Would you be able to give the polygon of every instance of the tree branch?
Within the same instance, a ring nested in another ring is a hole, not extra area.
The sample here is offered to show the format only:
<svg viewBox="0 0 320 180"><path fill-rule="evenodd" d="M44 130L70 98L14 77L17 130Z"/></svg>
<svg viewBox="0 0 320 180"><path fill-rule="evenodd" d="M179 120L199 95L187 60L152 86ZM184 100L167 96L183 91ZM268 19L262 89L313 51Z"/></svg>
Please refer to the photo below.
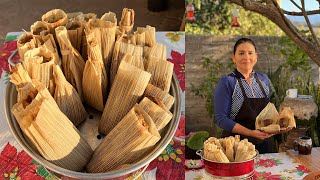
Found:
<svg viewBox="0 0 320 180"><path fill-rule="evenodd" d="M290 0L292 4L293 3L298 9L302 10L302 8L297 4L296 3L294 0Z"/></svg>
<svg viewBox="0 0 320 180"><path fill-rule="evenodd" d="M312 35L313 39L315 42L318 48L320 48L320 45L315 33L314 32L313 28L312 27L309 19L306 13L305 8L305 4L304 0L301 0L302 8L302 12L305 19L308 27Z"/></svg>
<svg viewBox="0 0 320 180"><path fill-rule="evenodd" d="M293 16L303 16L303 13L301 12L287 11L283 9L281 10L285 13L283 14L287 14ZM306 11L306 13L307 15L311 15L320 14L320 10L313 10L311 11Z"/></svg>
<svg viewBox="0 0 320 180"><path fill-rule="evenodd" d="M287 36L294 41L297 45L298 46L305 51L308 56L317 64L320 66L320 51L316 44L308 39L305 35L298 30L284 15L282 10L279 6L275 0L272 0L273 3L272 3L265 5L254 0L245 0L246 6L245 10L249 10L255 12L264 16L273 22L286 33ZM241 0L228 0L231 2L240 6L242 6L242 4Z"/></svg>

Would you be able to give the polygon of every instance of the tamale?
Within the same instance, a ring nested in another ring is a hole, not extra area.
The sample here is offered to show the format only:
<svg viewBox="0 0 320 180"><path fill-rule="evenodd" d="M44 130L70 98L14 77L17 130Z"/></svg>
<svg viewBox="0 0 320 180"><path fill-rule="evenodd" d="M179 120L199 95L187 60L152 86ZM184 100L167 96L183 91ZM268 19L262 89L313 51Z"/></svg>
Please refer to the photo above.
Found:
<svg viewBox="0 0 320 180"><path fill-rule="evenodd" d="M116 23L115 23L111 21L107 21L99 19L91 19L93 20L89 20L86 31L87 34L91 34L93 30L93 29L100 31L99 36L94 37L100 39L102 56L103 56L103 62L105 66L105 70L106 69L108 73L111 65L112 53L114 48L116 32Z"/></svg>
<svg viewBox="0 0 320 180"><path fill-rule="evenodd" d="M120 28L122 29L128 34L132 31L134 23L134 19L135 13L133 9L124 8L122 12L121 21L119 23Z"/></svg>
<svg viewBox="0 0 320 180"><path fill-rule="evenodd" d="M67 24L68 20L67 14L62 10L60 9L53 9L44 14L41 18L43 22L47 24L50 29L51 33L54 34L55 32L55 28L59 26L65 26Z"/></svg>
<svg viewBox="0 0 320 180"><path fill-rule="evenodd" d="M73 19L74 20L69 20L67 24L66 23L66 27L70 41L73 47L79 52L81 52L81 48L82 44L81 43L83 34L83 30L84 28L82 24L79 20Z"/></svg>
<svg viewBox="0 0 320 180"><path fill-rule="evenodd" d="M171 112L163 105L161 101L155 98L149 97L154 100L153 101L146 97L138 104L147 112L147 113L152 119L155 124L157 129L160 131L167 125L172 118L173 116ZM163 109L164 108L166 109Z"/></svg>
<svg viewBox="0 0 320 180"><path fill-rule="evenodd" d="M25 60L21 61L23 66L26 70L31 78L32 79L36 79L43 83L47 89L51 90L55 88L51 87L54 85L49 81L53 81L52 68L52 67L55 63L55 58L54 54L43 46L42 47L36 48L33 49L26 52L24 56L24 59ZM53 91L50 91L51 94L53 94Z"/></svg>
<svg viewBox="0 0 320 180"><path fill-rule="evenodd" d="M144 51L145 63L144 65L146 70L148 66L152 63L157 63L157 62L162 60L166 60L166 46L162 44L158 43L155 44L155 45L150 48L148 47L144 47Z"/></svg>
<svg viewBox="0 0 320 180"><path fill-rule="evenodd" d="M150 72L152 74L151 78L150 83L158 87L166 92L169 92L171 83L172 76L173 72L174 64L168 61L164 60L160 60L158 61L153 61L149 62L148 67L147 65L146 71Z"/></svg>
<svg viewBox="0 0 320 180"><path fill-rule="evenodd" d="M142 27L137 27L137 31L135 33L139 34L143 34L144 38L143 37L139 37L138 35L138 38L139 40L137 40L138 44L142 44L140 45L145 46L151 47L155 45L156 44L155 33L156 29L154 27L147 25L146 28ZM143 42L140 39L141 38L145 39L143 44L139 42Z"/></svg>
<svg viewBox="0 0 320 180"><path fill-rule="evenodd" d="M144 110L137 104L136 104L116 126L112 130L104 139L102 143L98 146L86 168L88 172L93 173L98 173L105 172L117 169L125 164L130 164L135 162L160 140L160 135L157 130L152 120ZM115 153L109 153L111 152L117 152Z"/></svg>
<svg viewBox="0 0 320 180"><path fill-rule="evenodd" d="M144 68L143 57L141 56L132 55L128 54L125 54L122 59L121 61L124 61L139 68L140 69L144 70Z"/></svg>
<svg viewBox="0 0 320 180"><path fill-rule="evenodd" d="M103 62L101 50L101 42L98 42L102 39L96 37L100 35L101 31L97 30L91 33L87 36L88 46L88 58L89 58L86 62L83 74L82 84L84 99L87 104L91 106L100 111L103 111L107 95L107 74Z"/></svg>
<svg viewBox="0 0 320 180"><path fill-rule="evenodd" d="M52 34L48 34L44 36L34 36L34 37L36 41L37 47L42 46L43 46L53 53L55 57L55 64L59 64L60 65L61 61L60 63L60 58L58 54L58 49L56 43Z"/></svg>
<svg viewBox="0 0 320 180"><path fill-rule="evenodd" d="M60 46L62 57L62 69L66 78L71 85L76 88L77 91L81 99L82 101L83 99L82 86L82 81L83 73L85 65L85 62L79 52L73 47L71 43L68 35L67 30L64 26L59 26L61 27L56 28L56 33L58 41Z"/></svg>
<svg viewBox="0 0 320 180"><path fill-rule="evenodd" d="M75 20L73 19L79 20L78 17L83 16L83 12L70 12L72 13L67 13L67 16L68 20Z"/></svg>
<svg viewBox="0 0 320 180"><path fill-rule="evenodd" d="M41 84L36 87L37 93L35 97L31 93L27 98L20 101L13 106L12 111L13 114L17 120L23 132L32 142L43 157L54 164L63 168L74 171L81 171L89 160L93 152L88 144L81 136L78 131L71 122L61 111L47 89Z"/></svg>
<svg viewBox="0 0 320 180"><path fill-rule="evenodd" d="M175 100L175 98L168 93L153 85L149 83L147 86L145 91L143 95L144 97L148 97L152 96L157 98L158 99L169 109L171 108Z"/></svg>
<svg viewBox="0 0 320 180"><path fill-rule="evenodd" d="M32 24L30 28L31 30L31 34L33 34L35 36L45 36L49 34L50 34L51 31L50 30L49 26L45 23L41 21L36 21L33 25Z"/></svg>
<svg viewBox="0 0 320 180"><path fill-rule="evenodd" d="M84 14L77 16L77 18L82 24L84 28L85 29L86 29L88 22L91 19L96 19L97 15L93 13L86 13L88 14ZM87 47L87 43L85 31L83 31L81 44L82 44L81 50L81 54L84 60L87 60L88 59L87 50L88 52Z"/></svg>
<svg viewBox="0 0 320 180"><path fill-rule="evenodd" d="M104 134L108 134L119 122L128 112L134 105L142 95L150 79L151 74L140 69L123 61L120 65L119 69L112 86L99 124L99 132Z"/></svg>
<svg viewBox="0 0 320 180"><path fill-rule="evenodd" d="M106 13L103 15L102 16L100 19L105 21L109 21L115 24L116 25L117 25L117 21L116 14L113 12L108 11L110 12Z"/></svg>
<svg viewBox="0 0 320 180"><path fill-rule="evenodd" d="M143 56L143 47L137 46L119 41L117 41L114 47L112 59L110 71L110 80L111 86L117 73L121 61L125 54L129 54L131 55L138 56L139 58Z"/></svg>
<svg viewBox="0 0 320 180"><path fill-rule="evenodd" d="M17 42L17 47L20 59L23 60L24 58L24 54L29 50L37 47L37 43L32 34L28 33L23 33L19 38Z"/></svg>
<svg viewBox="0 0 320 180"><path fill-rule="evenodd" d="M56 87L55 88L54 98L61 111L64 113L75 126L79 125L82 121L86 119L87 115L87 113L76 90L75 89L65 78L59 66L55 65L53 65L53 74L55 82Z"/></svg>

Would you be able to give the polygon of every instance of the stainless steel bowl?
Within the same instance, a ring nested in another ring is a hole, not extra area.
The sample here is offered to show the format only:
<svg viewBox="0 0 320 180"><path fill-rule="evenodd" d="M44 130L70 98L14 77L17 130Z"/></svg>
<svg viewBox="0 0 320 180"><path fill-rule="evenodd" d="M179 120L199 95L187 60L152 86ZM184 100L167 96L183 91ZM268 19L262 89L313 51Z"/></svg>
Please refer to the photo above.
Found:
<svg viewBox="0 0 320 180"><path fill-rule="evenodd" d="M107 179L123 177L133 173L139 170L142 171L147 167L150 162L160 155L160 154L165 148L169 143L173 137L179 123L181 110L180 90L178 81L175 75L173 75L170 91L170 94L175 97L175 101L171 111L173 114L173 118L162 132L160 141L155 145L153 150L149 153L144 155L144 157L137 162L125 168L108 172L102 173L95 173L77 172L65 169L53 164L42 157L37 150L24 135L21 130L19 125L10 110L17 101L17 92L15 86L11 83L7 83L5 102L5 112L9 126L16 140L25 151L29 155L35 160L39 163L59 176L65 176L73 178L84 179ZM85 120L92 119L92 117Z"/></svg>

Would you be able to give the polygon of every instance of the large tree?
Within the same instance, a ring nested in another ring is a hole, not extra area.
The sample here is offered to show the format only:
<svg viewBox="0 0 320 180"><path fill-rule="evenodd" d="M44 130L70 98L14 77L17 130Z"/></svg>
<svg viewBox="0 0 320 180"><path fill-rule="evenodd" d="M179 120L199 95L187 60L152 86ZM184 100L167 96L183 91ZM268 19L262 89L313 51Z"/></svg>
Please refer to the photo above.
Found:
<svg viewBox="0 0 320 180"><path fill-rule="evenodd" d="M294 0L289 0L300 10L297 12L289 12L281 8L280 7L276 0L230 0L230 2L234 3L244 8L244 9L258 13L269 19L282 29L282 31L302 49L306 52L311 59L318 65L320 66L320 44L316 34L313 29L309 19L308 15L320 14L320 9L311 11L307 11L305 7L305 0L300 0L301 5L297 4ZM291 22L285 15L286 14L291 15L302 16L305 18L308 28L310 35L308 36L303 32L301 32L298 28L294 26ZM320 1L318 0L318 1L320 5Z"/></svg>

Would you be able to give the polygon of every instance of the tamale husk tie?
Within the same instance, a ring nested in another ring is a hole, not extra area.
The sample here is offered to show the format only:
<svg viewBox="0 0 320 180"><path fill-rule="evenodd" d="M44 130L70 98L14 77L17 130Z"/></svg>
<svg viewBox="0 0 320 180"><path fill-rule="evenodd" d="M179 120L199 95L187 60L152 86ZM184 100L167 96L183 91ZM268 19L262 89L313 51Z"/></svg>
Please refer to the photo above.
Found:
<svg viewBox="0 0 320 180"><path fill-rule="evenodd" d="M81 48L82 44L81 44L83 32L84 27L83 27L82 23L78 20L69 20L67 24L66 23L66 27L70 41L73 47L79 52L81 52Z"/></svg>
<svg viewBox="0 0 320 180"><path fill-rule="evenodd" d="M45 23L41 21L36 21L32 26L31 24L30 30L31 28L31 33L35 36L45 36L49 34L50 34L51 31L50 30L49 26Z"/></svg>
<svg viewBox="0 0 320 180"><path fill-rule="evenodd" d="M52 83L53 79L53 75L51 74L53 73L52 68L53 64L55 64L55 58L54 54L43 46L42 47L36 48L33 49L26 52L24 56L24 60L22 62L23 65L26 70L31 78L32 79L36 79L43 83L48 90L53 90L54 88L54 84ZM53 91L49 91L52 93L53 95Z"/></svg>
<svg viewBox="0 0 320 180"><path fill-rule="evenodd" d="M138 42L137 44L144 46L152 47L153 46L156 44L155 33L156 30L155 27L154 27L147 25L146 28L142 27L138 27L136 32L134 33L137 34L137 39L140 39L136 41Z"/></svg>
<svg viewBox="0 0 320 180"><path fill-rule="evenodd" d="M160 100L157 100L155 97L155 102L154 102L147 97L145 97L139 104L147 113L151 118L155 124L156 127L159 131L163 129L169 122L171 120L173 116L171 112L164 106ZM159 104L156 104L157 103Z"/></svg>
<svg viewBox="0 0 320 180"><path fill-rule="evenodd" d="M150 79L151 74L138 68L123 61L120 65L118 72L115 78L114 83L111 88L104 110L101 119L99 123L99 132L104 134L108 134L118 123L128 112L142 95Z"/></svg>
<svg viewBox="0 0 320 180"><path fill-rule="evenodd" d="M54 96L54 98L61 111L67 116L72 123L76 126L86 119L87 115L87 113L81 101L80 97L75 89L65 78L59 66L55 65L53 65L53 74L56 86Z"/></svg>
<svg viewBox="0 0 320 180"><path fill-rule="evenodd" d="M61 27L56 28L56 32L58 41L60 46L62 57L62 69L66 78L71 85L76 88L77 91L82 101L83 100L82 85L83 71L85 66L85 62L79 52L73 47L71 43L68 35L67 30L64 26L59 26Z"/></svg>
<svg viewBox="0 0 320 180"><path fill-rule="evenodd" d="M125 54L136 55L134 56L139 56L143 57L143 47L137 46L133 46L135 45L125 43L120 41L117 41L115 44L114 51L113 49L113 54L110 71L110 82L112 86L112 84L116 75L120 64Z"/></svg>
<svg viewBox="0 0 320 180"><path fill-rule="evenodd" d="M87 36L88 46L88 55L89 59L86 62L83 74L83 83L82 83L84 99L87 104L91 106L100 111L103 111L104 107L104 104L106 100L107 92L107 74L102 60L101 47L101 43L99 38L95 38L101 33L98 29L96 33L92 33Z"/></svg>
<svg viewBox="0 0 320 180"><path fill-rule="evenodd" d="M35 98L23 100L15 104L12 109L13 114L17 120L23 132L32 142L43 157L54 164L63 168L74 171L82 171L89 160L93 152L88 143L83 139L78 131L68 118L63 114L46 88L42 86L35 86L38 92Z"/></svg>
<svg viewBox="0 0 320 180"><path fill-rule="evenodd" d="M129 54L125 54L122 59L121 61L124 61L130 64L135 66L140 69L144 70L144 61L142 56L131 55Z"/></svg>
<svg viewBox="0 0 320 180"><path fill-rule="evenodd" d="M17 41L17 47L20 59L23 60L24 58L24 54L29 50L37 47L37 43L32 34L28 33L23 33L19 38Z"/></svg>
<svg viewBox="0 0 320 180"><path fill-rule="evenodd" d="M56 33L55 32L55 28L59 26L65 26L67 24L68 20L67 14L62 10L60 9L53 9L44 14L41 18L43 22L47 24L50 29L52 34Z"/></svg>
<svg viewBox="0 0 320 180"><path fill-rule="evenodd" d="M168 93L153 85L149 83L147 86L143 96L146 97L154 97L158 99L170 110L175 100L175 98Z"/></svg>
<svg viewBox="0 0 320 180"><path fill-rule="evenodd" d="M171 83L172 76L173 72L174 64L168 61L164 60L160 60L156 61L149 61L149 63L146 69L146 71L150 72L152 74L151 78L150 83L158 87L166 92L169 92Z"/></svg>
<svg viewBox="0 0 320 180"><path fill-rule="evenodd" d="M121 21L119 23L120 28L122 29L128 34L132 31L134 23L134 19L135 13L133 9L124 8L122 12Z"/></svg>
<svg viewBox="0 0 320 180"><path fill-rule="evenodd" d="M109 76L109 71L111 63L112 55L112 54L114 47L116 35L116 23L115 23L111 21L107 21L100 19L91 19L93 20L89 20L87 29L86 30L89 35L94 29L97 29L102 32L98 34L100 35L95 37L101 39L99 42L101 43L103 62L107 71L107 72Z"/></svg>
<svg viewBox="0 0 320 180"><path fill-rule="evenodd" d="M52 34L48 34L44 36L35 36L35 39L38 47L40 46L44 46L46 48L50 51L53 52L54 56L55 56L54 61L55 64L60 64L61 62L60 63L60 58L58 53L58 49L56 43Z"/></svg>
<svg viewBox="0 0 320 180"><path fill-rule="evenodd" d="M88 172L93 173L98 173L105 172L117 169L124 167L128 164L134 163L157 143L160 139L160 135L155 126L155 125L149 115L137 104L136 104L117 125L104 139L95 151L91 159L86 168Z"/></svg>

